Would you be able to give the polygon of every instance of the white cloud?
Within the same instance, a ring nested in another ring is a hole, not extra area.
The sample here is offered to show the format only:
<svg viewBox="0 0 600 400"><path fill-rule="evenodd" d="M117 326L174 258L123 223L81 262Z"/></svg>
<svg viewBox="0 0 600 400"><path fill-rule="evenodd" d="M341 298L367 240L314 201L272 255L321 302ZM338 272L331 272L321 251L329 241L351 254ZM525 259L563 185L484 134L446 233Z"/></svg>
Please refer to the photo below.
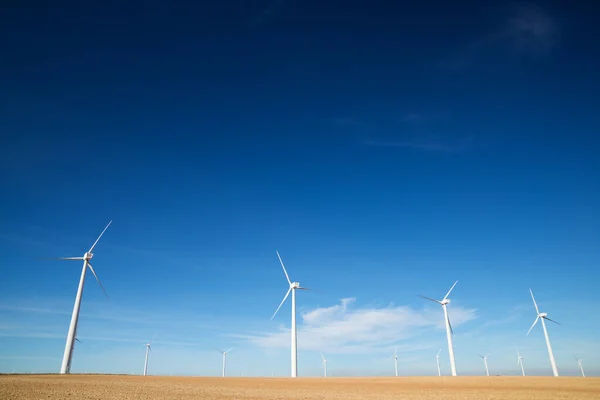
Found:
<svg viewBox="0 0 600 400"><path fill-rule="evenodd" d="M340 304L329 307L314 309L301 315L302 320L298 327L298 345L300 349L319 351L326 349L328 353L349 353L368 352L379 349L385 349L392 345L414 338L427 329L445 329L441 310L431 309L415 309L408 306L392 306L381 308L354 308L350 307L356 302L354 298L341 299ZM252 343L264 348L288 348L290 344L290 329L281 327L279 331L254 335L242 336ZM454 329L464 323L477 317L475 309L470 309L454 306L449 311L452 324ZM412 342L404 349L408 350L412 347L424 348Z"/></svg>

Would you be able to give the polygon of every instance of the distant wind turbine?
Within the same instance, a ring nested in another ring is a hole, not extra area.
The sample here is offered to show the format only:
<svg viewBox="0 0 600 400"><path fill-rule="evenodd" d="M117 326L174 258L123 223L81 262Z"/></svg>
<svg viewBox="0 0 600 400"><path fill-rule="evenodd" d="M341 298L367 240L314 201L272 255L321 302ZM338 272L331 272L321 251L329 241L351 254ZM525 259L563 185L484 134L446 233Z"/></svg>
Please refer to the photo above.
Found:
<svg viewBox="0 0 600 400"><path fill-rule="evenodd" d="M578 364L578 366L581 372L582 376L582 377L586 377L584 371L582 363L583 359L580 359L575 356L574 357Z"/></svg>
<svg viewBox="0 0 600 400"><path fill-rule="evenodd" d="M281 303L271 318L271 320L273 319L291 292L292 296L291 305L292 309L291 324L291 377L297 377L297 338L296 315L296 290L310 290L307 288L301 287L299 283L291 281L278 251L276 251L278 257L289 285L289 288Z"/></svg>
<svg viewBox="0 0 600 400"><path fill-rule="evenodd" d="M447 305L450 303L450 299L448 297L458 282L457 280L447 293L442 300L435 300L435 299L419 295L419 296L423 298L437 303L441 305L443 309L444 313L448 345L449 356L450 360L452 376L457 376L454 354L452 339L453 331L450 321L447 309Z"/></svg>
<svg viewBox="0 0 600 400"><path fill-rule="evenodd" d="M487 358L489 354L487 354L484 356L480 354L478 354L483 360L485 365L486 373L487 376L489 376L489 371L488 367Z"/></svg>
<svg viewBox="0 0 600 400"><path fill-rule="evenodd" d="M327 377L327 360L322 353L320 353L322 360L322 365L324 372L324 377Z"/></svg>
<svg viewBox="0 0 600 400"><path fill-rule="evenodd" d="M525 374L523 362L523 358L520 354L518 349L517 348L518 362L518 366L520 366L522 372L522 376L525 376Z"/></svg>
<svg viewBox="0 0 600 400"><path fill-rule="evenodd" d="M86 272L88 268L90 269L107 298L109 297L89 261L93 256L93 251L98 242L112 222L110 221L88 251L81 257L59 257L60 260L83 260L83 266L72 315L65 347L60 373L62 374L66 374L70 373L73 353L76 337L78 320L84 284Z"/></svg>
<svg viewBox="0 0 600 400"><path fill-rule="evenodd" d="M561 324L547 317L547 313L542 313L540 312L531 289L530 288L530 293L537 313L537 317L527 333L527 336L540 319L543 330L547 346L550 361L553 373L555 377L558 377L559 375L557 367L550 342L546 326L544 321L547 320L553 322L559 325Z"/></svg>
<svg viewBox="0 0 600 400"><path fill-rule="evenodd" d="M437 352L436 358L437 366L438 376L441 376L441 370L440 365L439 356L442 350L443 349L439 349L438 354Z"/></svg>
<svg viewBox="0 0 600 400"><path fill-rule="evenodd" d="M144 367L143 376L146 376L147 374L148 360L149 355L149 351L151 351L151 346L152 340L145 345L146 346L145 359Z"/></svg>
<svg viewBox="0 0 600 400"><path fill-rule="evenodd" d="M393 357L392 357L394 360L395 376L398 377L398 360L397 351L397 347L395 347L395 349Z"/></svg>
<svg viewBox="0 0 600 400"><path fill-rule="evenodd" d="M222 377L225 377L226 373L226 360L227 354L234 348L230 348L227 350L223 351L217 348L217 349L222 355Z"/></svg>

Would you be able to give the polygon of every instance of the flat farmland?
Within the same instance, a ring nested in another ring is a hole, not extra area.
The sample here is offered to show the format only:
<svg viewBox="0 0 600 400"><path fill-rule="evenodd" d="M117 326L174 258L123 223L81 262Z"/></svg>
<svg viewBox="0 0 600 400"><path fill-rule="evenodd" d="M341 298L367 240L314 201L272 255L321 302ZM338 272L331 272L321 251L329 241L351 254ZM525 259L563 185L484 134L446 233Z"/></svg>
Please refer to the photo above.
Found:
<svg viewBox="0 0 600 400"><path fill-rule="evenodd" d="M410 400L439 399L474 400L497 399L547 400L556 399L600 399L600 378L548 377L457 377L357 378L231 378L128 376L109 375L2 375L0 379L0 400L59 399L117 399L121 400L196 399L268 399L401 399Z"/></svg>

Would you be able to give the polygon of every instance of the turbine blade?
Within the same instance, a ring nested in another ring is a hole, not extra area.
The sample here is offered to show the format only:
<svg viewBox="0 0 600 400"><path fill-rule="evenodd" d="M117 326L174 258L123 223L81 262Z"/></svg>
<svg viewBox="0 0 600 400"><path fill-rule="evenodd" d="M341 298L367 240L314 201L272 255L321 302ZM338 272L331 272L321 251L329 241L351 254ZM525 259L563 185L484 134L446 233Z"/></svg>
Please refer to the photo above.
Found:
<svg viewBox="0 0 600 400"><path fill-rule="evenodd" d="M539 315L538 315L535 320L534 322L527 333L526 336L528 336L531 331L538 321L539 319Z"/></svg>
<svg viewBox="0 0 600 400"><path fill-rule="evenodd" d="M97 281L101 288L108 300L108 298L109 298L107 293L104 288L102 284L94 270L91 264L88 261L87 265Z"/></svg>
<svg viewBox="0 0 600 400"><path fill-rule="evenodd" d="M553 322L559 325L561 325L561 324L554 320L546 316L546 317L543 318L549 321Z"/></svg>
<svg viewBox="0 0 600 400"><path fill-rule="evenodd" d="M324 362L325 362L325 358L323 354L321 352L320 354L323 361Z"/></svg>
<svg viewBox="0 0 600 400"><path fill-rule="evenodd" d="M420 297L424 299L425 299L435 302L439 304L441 304L441 302L432 298L420 295L417 295Z"/></svg>
<svg viewBox="0 0 600 400"><path fill-rule="evenodd" d="M442 349L439 349L438 353L437 353L436 357L439 357L440 353L441 353Z"/></svg>
<svg viewBox="0 0 600 400"><path fill-rule="evenodd" d="M222 349L216 348L221 354L224 354L224 351L220 350Z"/></svg>
<svg viewBox="0 0 600 400"><path fill-rule="evenodd" d="M292 289L292 287L290 287L287 292L279 306L276 310L272 317L271 316L271 320L273 319L283 304L289 295Z"/></svg>
<svg viewBox="0 0 600 400"><path fill-rule="evenodd" d="M445 297L444 295L443 301L444 300L449 296L451 292L458 282L458 280L456 281L455 282L447 293Z"/></svg>
<svg viewBox="0 0 600 400"><path fill-rule="evenodd" d="M312 289L304 287L297 287L298 290L312 290Z"/></svg>
<svg viewBox="0 0 600 400"><path fill-rule="evenodd" d="M104 229L100 235L93 244L89 251L91 254L93 251L93 250L98 242L112 222L112 220L111 220Z"/></svg>
<svg viewBox="0 0 600 400"><path fill-rule="evenodd" d="M290 285L292 283L286 270L283 262L280 256L280 255L276 249L276 252L280 262L285 274L287 280Z"/></svg>
<svg viewBox="0 0 600 400"><path fill-rule="evenodd" d="M56 257L58 258L53 258L51 259L58 260L82 260L85 258L81 257Z"/></svg>
<svg viewBox="0 0 600 400"><path fill-rule="evenodd" d="M539 311L538 306L536 302L533 294L531 289L529 289L530 291L531 296L537 313L539 314Z"/></svg>
<svg viewBox="0 0 600 400"><path fill-rule="evenodd" d="M478 353L478 357L479 355L483 360L484 356Z"/></svg>
<svg viewBox="0 0 600 400"><path fill-rule="evenodd" d="M80 343L82 342L77 338L75 338L76 341Z"/></svg>
<svg viewBox="0 0 600 400"><path fill-rule="evenodd" d="M397 354L397 346L395 348L394 355L396 358Z"/></svg>
<svg viewBox="0 0 600 400"><path fill-rule="evenodd" d="M230 352L232 349L233 351L233 348L229 348L229 349L225 351L226 354Z"/></svg>
<svg viewBox="0 0 600 400"><path fill-rule="evenodd" d="M453 330L450 320L449 315L447 315L448 326L449 324L451 334L453 335Z"/></svg>

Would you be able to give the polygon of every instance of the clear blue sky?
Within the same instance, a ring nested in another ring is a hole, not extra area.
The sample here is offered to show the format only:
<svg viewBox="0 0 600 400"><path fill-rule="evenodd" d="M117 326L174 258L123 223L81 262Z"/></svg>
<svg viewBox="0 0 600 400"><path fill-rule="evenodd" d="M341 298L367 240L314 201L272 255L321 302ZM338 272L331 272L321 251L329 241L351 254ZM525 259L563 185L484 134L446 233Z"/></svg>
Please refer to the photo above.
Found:
<svg viewBox="0 0 600 400"><path fill-rule="evenodd" d="M104 4L9 2L0 25L3 45L0 73L0 268L0 371L58 372L81 267L79 262L42 260L46 257L82 256L108 221L115 221L96 248L93 264L111 298L107 301L90 274L85 289L72 372L142 372L145 343L156 335L149 373L219 375L220 355L213 347L233 347L228 368L232 375L289 375L289 302L273 321L269 319L288 287L274 251L278 248L293 280L320 291L299 293L299 375L320 375L320 350L328 357L331 375L393 374L393 347L399 346L400 374L435 374L435 355L441 347L443 373L450 373L441 309L415 296L441 297L458 278L451 305L458 374L484 374L483 364L476 353L489 353L490 373L517 374L516 346L523 352L527 373L551 374L540 325L525 338L535 314L527 288L532 288L542 309L563 325L548 325L561 375L576 374L574 355L583 358L587 374L600 374L599 323L592 319L600 275L600 168L599 155L600 32L592 5L548 1L531 3L422 1L417 5L396 5L388 1L264 0L227 2L132 2Z"/></svg>

